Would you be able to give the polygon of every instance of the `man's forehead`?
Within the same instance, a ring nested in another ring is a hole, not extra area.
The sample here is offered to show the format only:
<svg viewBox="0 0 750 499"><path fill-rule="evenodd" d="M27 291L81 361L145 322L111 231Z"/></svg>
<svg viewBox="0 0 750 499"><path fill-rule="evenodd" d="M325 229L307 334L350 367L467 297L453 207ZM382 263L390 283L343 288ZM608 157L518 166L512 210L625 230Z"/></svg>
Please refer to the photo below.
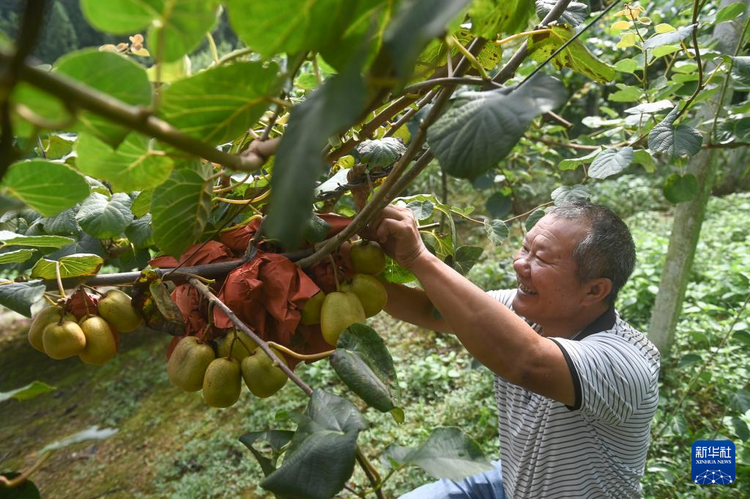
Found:
<svg viewBox="0 0 750 499"><path fill-rule="evenodd" d="M553 213L546 215L538 221L532 229L525 235L524 240L529 241L536 238L537 235L544 234L544 240L551 238L556 240L560 243L571 243L576 245L589 233L589 224L583 220L560 217Z"/></svg>

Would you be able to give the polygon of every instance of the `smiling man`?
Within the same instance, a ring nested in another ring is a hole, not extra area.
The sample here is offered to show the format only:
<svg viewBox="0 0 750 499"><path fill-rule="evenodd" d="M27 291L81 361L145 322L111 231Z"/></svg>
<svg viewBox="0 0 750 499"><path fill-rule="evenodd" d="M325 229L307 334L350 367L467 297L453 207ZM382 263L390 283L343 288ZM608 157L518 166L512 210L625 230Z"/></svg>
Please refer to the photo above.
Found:
<svg viewBox="0 0 750 499"><path fill-rule="evenodd" d="M618 293L634 269L635 247L626 224L608 209L589 203L573 203L554 208L528 232L513 262L519 287L486 293L432 255L423 244L410 209L391 206L369 227L387 254L416 275L423 289L388 284L388 314L420 326L454 334L473 356L495 373L502 457L495 470L457 482L443 480L420 487L403 498L628 498L641 496L640 480L644 471L651 421L658 403L659 353L652 343L618 316L613 306ZM441 319L436 319L432 308L439 310Z"/></svg>

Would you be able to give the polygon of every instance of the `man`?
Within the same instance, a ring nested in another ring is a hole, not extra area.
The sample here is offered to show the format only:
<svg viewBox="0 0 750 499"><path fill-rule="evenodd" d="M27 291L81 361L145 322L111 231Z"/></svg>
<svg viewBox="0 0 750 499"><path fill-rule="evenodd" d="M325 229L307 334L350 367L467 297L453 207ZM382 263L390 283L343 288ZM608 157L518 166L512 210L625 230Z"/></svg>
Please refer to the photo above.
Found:
<svg viewBox="0 0 750 499"><path fill-rule="evenodd" d="M410 209L391 206L369 227L387 254L418 277L423 290L389 283L386 311L398 318L426 328L454 333L472 355L495 373L501 447L501 468L457 483L443 480L419 488L403 497L414 498L638 498L649 442L650 423L658 403L659 352L644 336L618 317L613 306L618 293L632 272L635 262L635 247L627 226L611 210L589 203L573 203L551 209L526 235L513 263L518 282L517 290L483 292L428 251L422 241ZM440 312L441 319L434 318L433 307Z"/></svg>

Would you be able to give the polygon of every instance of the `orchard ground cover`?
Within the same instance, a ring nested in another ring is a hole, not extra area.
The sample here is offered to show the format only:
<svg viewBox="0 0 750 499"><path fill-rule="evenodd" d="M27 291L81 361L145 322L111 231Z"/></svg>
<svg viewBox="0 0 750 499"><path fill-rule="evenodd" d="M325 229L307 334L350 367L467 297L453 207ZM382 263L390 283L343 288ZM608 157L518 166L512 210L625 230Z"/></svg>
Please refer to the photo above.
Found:
<svg viewBox="0 0 750 499"><path fill-rule="evenodd" d="M199 394L182 392L169 384L163 360L169 338L145 331L125 337L120 354L104 367L88 366L74 360L55 362L28 347L24 333L29 321L5 316L6 330L0 341L1 392L39 379L58 388L53 392L22 402L11 400L2 403L3 423L0 429L0 468L23 468L33 462L39 449L49 442L92 425L120 430L108 440L71 446L55 455L34 478L44 495L59 498L192 497L242 498L269 497L258 485L262 471L237 438L250 429L294 427L287 417L307 405L305 394L289 385L275 398L261 401L244 391L238 404L226 410L207 409ZM720 346L750 289L744 274L750 273L750 193L711 199L678 336L675 356L663 362L662 401L651 432L656 437L650 452L644 484L646 497L747 497L750 477L749 413L747 390L750 347L747 310L741 313L725 343ZM388 415L367 409L365 416L371 424L361 435L361 446L374 455L390 441L409 446L425 440L431 427L458 426L478 441L489 458L499 453L491 375L473 362L453 337L419 329L379 315L374 325L388 344L398 368L401 404L406 411L406 423L398 426ZM639 264L631 281L623 291L617 309L638 328L646 328L664 257L671 220L670 212L642 211L628 217L639 252ZM694 439L726 438L736 442L738 458L737 484L727 487L700 487L690 484L689 448ZM515 240L488 254L468 275L484 289L514 285L510 262ZM321 362L297 369L304 381L342 395L344 389L327 363ZM421 470L410 468L396 472L384 487L387 497L395 496L429 479ZM627 193L619 195L613 206L628 206ZM365 485L365 476L357 469L353 481ZM688 387L703 364L706 370ZM469 239L472 227L460 227ZM689 388L681 407L676 406Z"/></svg>

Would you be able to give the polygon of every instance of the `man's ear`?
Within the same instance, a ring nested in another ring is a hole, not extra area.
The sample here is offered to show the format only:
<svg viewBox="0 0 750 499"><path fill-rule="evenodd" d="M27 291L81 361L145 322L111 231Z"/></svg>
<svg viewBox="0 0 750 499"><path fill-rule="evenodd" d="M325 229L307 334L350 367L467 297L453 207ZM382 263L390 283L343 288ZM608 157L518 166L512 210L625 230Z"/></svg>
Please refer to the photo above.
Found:
<svg viewBox="0 0 750 499"><path fill-rule="evenodd" d="M584 300L584 304L593 305L606 299L609 295L612 289L612 283L610 279L606 278L597 278L589 281L587 284L587 291Z"/></svg>

